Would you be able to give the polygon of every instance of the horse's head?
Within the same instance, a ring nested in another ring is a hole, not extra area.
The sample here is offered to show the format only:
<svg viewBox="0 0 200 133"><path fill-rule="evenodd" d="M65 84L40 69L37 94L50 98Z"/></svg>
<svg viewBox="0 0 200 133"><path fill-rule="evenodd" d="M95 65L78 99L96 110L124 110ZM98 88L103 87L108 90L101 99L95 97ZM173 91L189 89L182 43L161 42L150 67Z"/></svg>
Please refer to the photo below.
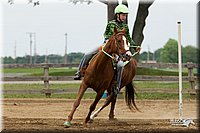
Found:
<svg viewBox="0 0 200 133"><path fill-rule="evenodd" d="M127 53L128 50L129 52L128 40L127 42L126 35L124 27L123 29L119 31L115 28L114 29L114 33L110 38L106 44L107 50L108 53L111 54L116 54L120 56L122 56Z"/></svg>

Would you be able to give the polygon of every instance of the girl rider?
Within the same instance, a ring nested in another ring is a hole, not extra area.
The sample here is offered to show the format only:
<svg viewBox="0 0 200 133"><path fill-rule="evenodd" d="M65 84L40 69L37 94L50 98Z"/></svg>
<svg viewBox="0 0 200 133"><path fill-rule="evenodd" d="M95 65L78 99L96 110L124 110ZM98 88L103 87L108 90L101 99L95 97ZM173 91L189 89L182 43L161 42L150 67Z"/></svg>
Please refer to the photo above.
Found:
<svg viewBox="0 0 200 133"><path fill-rule="evenodd" d="M129 13L128 9L125 5L121 4L115 8L114 13L115 13L114 20L108 22L104 35L105 40L104 43L114 34L114 28L115 26L118 30L122 30L124 27L126 32L126 37L128 41L130 44L130 50L132 54L136 51L140 52L140 47L135 46L135 44L131 37L130 36L128 25L125 22L127 18L128 13ZM93 51L86 54L85 54L80 63L79 66L78 70L75 75L74 80L81 80L81 75L80 70L89 63L90 59L96 54L99 52L98 48L94 50ZM119 61L117 64L117 87L115 91L115 94L118 94L121 83L121 77L123 70L124 66L123 61Z"/></svg>

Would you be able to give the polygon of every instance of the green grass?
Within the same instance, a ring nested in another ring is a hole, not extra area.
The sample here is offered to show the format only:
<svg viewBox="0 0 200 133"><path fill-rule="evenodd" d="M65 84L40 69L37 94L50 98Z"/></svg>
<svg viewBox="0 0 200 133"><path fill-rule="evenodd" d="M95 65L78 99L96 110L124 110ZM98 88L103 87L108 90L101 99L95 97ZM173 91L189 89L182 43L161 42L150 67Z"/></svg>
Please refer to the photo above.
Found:
<svg viewBox="0 0 200 133"><path fill-rule="evenodd" d="M136 99L142 99L157 100L164 100L177 99L178 101L179 97L179 94L171 93L138 93L136 97ZM184 100L189 99L196 99L197 97L198 96L191 95L187 93L186 93L182 95L182 97Z"/></svg>
<svg viewBox="0 0 200 133"><path fill-rule="evenodd" d="M43 68L3 68L2 71L4 73L39 73L43 72Z"/></svg>
<svg viewBox="0 0 200 133"><path fill-rule="evenodd" d="M43 76L44 74L44 69L42 68L4 68L3 67L2 72L6 74L7 73L24 73L24 75L29 76ZM67 68L50 68L49 71L49 76L73 76L75 74L76 70L77 69Z"/></svg>
<svg viewBox="0 0 200 133"><path fill-rule="evenodd" d="M136 101L137 99L140 100L177 100L179 99L179 95L178 94L174 94L168 93L169 94L163 93L138 93L136 97ZM6 98L44 98L46 97L45 94L4 94L3 97ZM77 94L73 94L75 93L71 94L52 94L50 98L54 98L67 99L76 99ZM83 97L83 99L94 99L96 95L96 93L85 93ZM188 94L183 94L183 99L186 100L191 99L195 100L198 96L196 96Z"/></svg>
<svg viewBox="0 0 200 133"><path fill-rule="evenodd" d="M170 71L170 68L169 70L167 69L159 69L145 68L137 68L136 75L143 75L158 76L178 76L179 75L178 71ZM182 72L183 77L184 76L186 76L189 74L186 72Z"/></svg>
<svg viewBox="0 0 200 133"><path fill-rule="evenodd" d="M5 94L4 93L3 98L44 98L46 97L45 94ZM63 99L61 98L68 99L76 99L77 94L73 93L74 94L52 94L50 98L59 98ZM83 97L83 99L94 99L96 95L96 93L85 93Z"/></svg>
<svg viewBox="0 0 200 133"><path fill-rule="evenodd" d="M178 89L178 82L165 82L145 81L135 81L135 86L138 88L143 88L141 89L150 88L171 89ZM142 68L138 68L137 71L137 75L141 75L160 76L178 76L178 70L176 69L158 69ZM8 68L4 68L6 69L2 69L2 72L6 74L7 73L24 73L25 75L34 76L43 76L43 68L14 68L10 69ZM168 93L167 94L161 93L138 93L137 99L178 99L178 94L174 94ZM3 84L2 86L4 90L27 89L44 89L44 85L42 84ZM50 76L73 76L77 69L60 68L50 68L49 73ZM6 98L45 98L45 94L4 94L3 97ZM74 91L78 91L80 84L51 84L50 82L50 89L70 89ZM76 98L76 94L72 93L74 94L52 94L51 98L57 98L74 99ZM83 98L86 99L94 99L95 95L95 93L86 93ZM183 98L186 99L193 99L195 98L188 94L183 94ZM188 88L189 88L189 83L187 82L183 82L183 89ZM183 76L187 76L187 69L183 69Z"/></svg>
<svg viewBox="0 0 200 133"><path fill-rule="evenodd" d="M147 68L137 68L137 75L143 75L160 76L178 76L178 70L174 69L163 69ZM23 73L28 76L42 76L44 75L44 71L43 68L4 68L3 67L2 72L6 74L7 73ZM49 75L52 76L73 76L75 74L76 70L77 69L67 68L50 68L49 71ZM187 76L188 74L187 70L185 68L182 74L184 75L182 76ZM196 76L196 73L195 74Z"/></svg>
<svg viewBox="0 0 200 133"><path fill-rule="evenodd" d="M148 81L135 81L134 84L136 87L137 88L143 88L141 89L149 88L172 89L177 89L179 86L178 82L164 82ZM44 89L44 84L4 84L2 85L3 89L15 90L20 89ZM79 83L69 84L51 84L50 82L50 89L73 89L78 90L78 89L80 85ZM183 89L188 88L190 87L188 82L183 82Z"/></svg>
<svg viewBox="0 0 200 133"><path fill-rule="evenodd" d="M149 88L159 88L163 89L161 88L166 89L175 89L179 88L179 83L177 82L163 82L149 81L134 81L134 86L135 84L136 88L144 88L142 89ZM182 83L183 89L188 88L190 87L189 82L184 82Z"/></svg>
<svg viewBox="0 0 200 133"><path fill-rule="evenodd" d="M26 89L44 89L44 84L5 84L1 86L3 87L3 89L15 90ZM50 82L50 89L77 89L79 88L80 84L51 84Z"/></svg>
<svg viewBox="0 0 200 133"><path fill-rule="evenodd" d="M169 83L164 82L146 81L136 81L135 83L135 87L136 85L138 89L153 88L159 88L159 90L164 89L170 89L175 90L173 89L178 89L178 82L167 82ZM60 98L71 99L75 99L79 88L80 84L76 83L77 84L52 84L50 85L50 89L69 89L69 92L74 92L76 93L67 94L69 93L63 94L53 94L52 93L51 98ZM142 93L138 92L136 98L137 99L147 99L158 100L177 99L177 101L179 97L177 93ZM32 89L40 89L40 90L44 89L44 85L42 84L5 84L1 87L3 87L3 89L8 90ZM45 94L4 94L3 97L6 98L45 98ZM96 94L97 93L85 93L83 98L86 99L94 99ZM190 95L191 94L184 93L183 95L183 99L195 99L195 97ZM188 88L189 88L189 83L187 82L183 82L183 89Z"/></svg>

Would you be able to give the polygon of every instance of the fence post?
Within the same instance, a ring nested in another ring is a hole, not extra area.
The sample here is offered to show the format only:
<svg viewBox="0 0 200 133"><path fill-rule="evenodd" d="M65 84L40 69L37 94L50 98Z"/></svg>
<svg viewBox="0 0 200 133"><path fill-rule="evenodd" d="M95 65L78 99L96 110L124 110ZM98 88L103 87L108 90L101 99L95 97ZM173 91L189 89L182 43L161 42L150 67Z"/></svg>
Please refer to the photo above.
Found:
<svg viewBox="0 0 200 133"><path fill-rule="evenodd" d="M51 95L51 91L49 87L49 65L47 64L45 64L44 69L44 85L45 87L44 92L46 96L46 97L50 97Z"/></svg>
<svg viewBox="0 0 200 133"><path fill-rule="evenodd" d="M188 69L188 78L190 85L190 94L194 94L195 92L195 81L194 77L193 68L195 67L193 63L191 62L187 62L186 66Z"/></svg>

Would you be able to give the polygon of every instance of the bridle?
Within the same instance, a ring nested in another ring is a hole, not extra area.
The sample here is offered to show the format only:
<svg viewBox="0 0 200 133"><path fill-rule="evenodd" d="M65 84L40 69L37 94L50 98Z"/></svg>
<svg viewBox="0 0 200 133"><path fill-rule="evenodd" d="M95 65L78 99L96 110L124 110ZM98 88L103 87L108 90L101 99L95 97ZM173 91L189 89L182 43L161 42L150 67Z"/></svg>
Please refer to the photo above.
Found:
<svg viewBox="0 0 200 133"><path fill-rule="evenodd" d="M119 43L118 40L119 40L118 37L120 36L124 37L122 36L126 37L126 34L122 32L120 32L118 33L114 35L113 35L115 42L114 42L116 46L117 50L118 52L119 50L119 55L117 55L121 58L124 58L126 55L125 56L126 52L131 51L128 49L129 50L124 50L122 53L121 48L122 50L121 46L122 47L120 43L123 43L121 41L123 41L123 39L121 40L121 38ZM102 47L102 52L109 57L114 60L116 58L114 57L105 51L104 52L104 47ZM123 44L126 45L128 44Z"/></svg>

